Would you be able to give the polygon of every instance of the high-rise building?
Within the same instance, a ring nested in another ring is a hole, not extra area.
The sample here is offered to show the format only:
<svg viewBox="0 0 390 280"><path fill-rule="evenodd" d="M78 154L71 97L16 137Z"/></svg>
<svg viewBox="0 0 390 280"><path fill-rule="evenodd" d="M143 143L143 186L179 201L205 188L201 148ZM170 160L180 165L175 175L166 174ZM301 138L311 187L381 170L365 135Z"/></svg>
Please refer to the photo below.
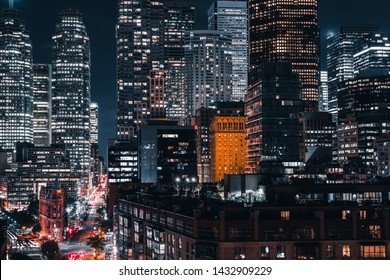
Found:
<svg viewBox="0 0 390 280"><path fill-rule="evenodd" d="M338 83L338 119L339 123L349 116L358 116L363 113L383 108L390 109L390 75L383 75L382 71L372 70L361 74L355 78L342 82Z"/></svg>
<svg viewBox="0 0 390 280"><path fill-rule="evenodd" d="M353 57L354 59L354 73L355 75L370 69L381 69L385 70L390 74L390 42L389 38L390 34L380 33L375 32L359 40L355 45L355 49Z"/></svg>
<svg viewBox="0 0 390 280"><path fill-rule="evenodd" d="M197 183L196 152L196 132L193 126L179 126L177 122L166 120L150 120L147 125L140 126L139 137L139 177L142 183L155 183L170 184L193 183Z"/></svg>
<svg viewBox="0 0 390 280"><path fill-rule="evenodd" d="M90 105L90 140L91 144L98 144L98 119L99 121L98 115L99 111L99 107L97 102L91 102Z"/></svg>
<svg viewBox="0 0 390 280"><path fill-rule="evenodd" d="M206 107L216 102L231 101L232 87L232 56L231 47L232 41L230 36L223 32L204 30L190 31L185 33L185 39L186 44L185 48L186 70L185 85L186 95L186 108L188 116L195 116L196 110L202 107Z"/></svg>
<svg viewBox="0 0 390 280"><path fill-rule="evenodd" d="M90 63L90 44L85 25L83 21L82 14L78 11L69 10L61 12L59 22L56 26L56 31L52 38L53 43L52 52L52 65L53 69L52 80L52 141L56 144L65 144L69 151L70 159L81 175L85 175L89 172L90 156Z"/></svg>
<svg viewBox="0 0 390 280"><path fill-rule="evenodd" d="M98 103L96 102L91 102L90 105L90 158L90 170L96 180L99 172L99 166L100 162L99 157L99 148L98 127L98 122L99 120L98 116L99 110Z"/></svg>
<svg viewBox="0 0 390 280"><path fill-rule="evenodd" d="M164 65L166 72L166 86L165 86L167 110L166 114L168 118L180 121L181 125L185 123L186 114L185 107L185 92L184 88L185 72L185 68L184 49L185 45L184 38L185 32L193 30L195 25L195 3L175 3L169 2L164 4L164 22L163 49Z"/></svg>
<svg viewBox="0 0 390 280"><path fill-rule="evenodd" d="M52 74L51 65L43 64L33 64L33 87L34 103L33 114L34 136L34 144L37 146L49 146L51 143L51 92Z"/></svg>
<svg viewBox="0 0 390 280"><path fill-rule="evenodd" d="M381 109L379 110L375 110L368 112L364 113L356 117L358 124L358 154L359 160L370 169L371 173L375 174L377 173L377 169L375 161L375 151L374 147L376 139L379 139L390 133L390 109Z"/></svg>
<svg viewBox="0 0 390 280"><path fill-rule="evenodd" d="M327 38L327 71L328 73L329 111L333 116L333 120L337 121L338 108L337 93L338 83L354 78L354 63L355 43L360 39L368 35L372 32L377 32L379 27L372 25L352 25L350 26L342 26L328 33Z"/></svg>
<svg viewBox="0 0 390 280"><path fill-rule="evenodd" d="M346 162L356 161L367 167L369 172L372 174L377 174L377 166L375 156L375 143L376 139L380 139L386 137L390 132L390 109L380 109L378 110L373 110L361 113L357 117L351 116L344 119L338 130L339 137L338 154L339 161Z"/></svg>
<svg viewBox="0 0 390 280"><path fill-rule="evenodd" d="M380 176L386 177L390 177L390 134L388 134L375 140L374 144L375 158L375 162L377 170L377 174Z"/></svg>
<svg viewBox="0 0 390 280"><path fill-rule="evenodd" d="M202 107L197 110L196 113L195 120L197 132L196 137L197 153L197 170L199 183L207 183L211 182L211 166L210 160L211 156L210 147L210 132L211 120L215 113L215 110L210 107L206 108Z"/></svg>
<svg viewBox="0 0 390 280"><path fill-rule="evenodd" d="M337 133L338 137L337 136L338 144L337 153L338 157L337 160L342 163L348 162L349 158L354 158L358 157L358 124L354 116L350 116L342 120L340 124L337 129Z"/></svg>
<svg viewBox="0 0 390 280"><path fill-rule="evenodd" d="M231 36L232 42L232 101L243 101L248 83L249 52L248 47L248 1L225 1L215 0L210 7L208 11L208 30L215 30L225 32Z"/></svg>
<svg viewBox="0 0 390 280"><path fill-rule="evenodd" d="M149 94L150 118L166 118L166 112L167 108L165 87L166 83L166 72L162 70L153 70L150 72L149 83Z"/></svg>
<svg viewBox="0 0 390 280"><path fill-rule="evenodd" d="M302 118L304 122L304 134L305 144L306 158L305 160L306 164L314 163L314 164L318 163L322 161L326 161L330 162L332 157L333 136L336 132L336 124L332 120L332 115L327 112L306 112L302 114Z"/></svg>
<svg viewBox="0 0 390 280"><path fill-rule="evenodd" d="M271 61L291 61L293 68L293 72L298 74L302 85L302 93L303 107L304 111L318 111L319 73L319 52L320 40L318 22L317 0L250 0L249 5L250 45L249 43L250 55L250 71L256 71L256 69L262 62Z"/></svg>
<svg viewBox="0 0 390 280"><path fill-rule="evenodd" d="M288 174L292 173L303 165L304 157L304 148L303 125L299 118L299 113L302 112L301 85L298 75L292 72L292 66L290 62L265 62L258 69L257 76L252 75L245 102L246 130L246 139L247 155L246 172L252 174L262 173L271 174Z"/></svg>
<svg viewBox="0 0 390 280"><path fill-rule="evenodd" d="M329 108L328 99L329 94L328 87L328 76L327 71L321 71L320 81L319 98L319 111L328 112Z"/></svg>
<svg viewBox="0 0 390 280"><path fill-rule="evenodd" d="M128 141L118 141L110 138L108 145L108 180L109 184L121 184L125 183L138 182L138 148L137 139L132 139Z"/></svg>
<svg viewBox="0 0 390 280"><path fill-rule="evenodd" d="M138 1L118 0L118 16L116 29L117 51L117 130L117 140L128 140L136 135L138 126L144 124L150 115L149 106L149 83L150 71L162 68L161 54L162 52L161 43L163 6L161 1L140 0Z"/></svg>
<svg viewBox="0 0 390 280"><path fill-rule="evenodd" d="M80 176L76 173L69 160L69 156L64 145L59 145L53 144L48 147L37 147L29 143L16 143L15 162L6 165L4 174L6 178L6 190L5 195L8 209L22 209L29 205L32 195L38 195L41 188L51 184L54 180L58 180L64 190L67 198L78 199L80 194Z"/></svg>
<svg viewBox="0 0 390 280"><path fill-rule="evenodd" d="M19 11L11 8L2 10L0 16L0 147L7 151L9 157L15 149L15 143L19 142L26 142L33 143L33 96L32 83L33 79L32 64L32 46L29 35L24 22Z"/></svg>

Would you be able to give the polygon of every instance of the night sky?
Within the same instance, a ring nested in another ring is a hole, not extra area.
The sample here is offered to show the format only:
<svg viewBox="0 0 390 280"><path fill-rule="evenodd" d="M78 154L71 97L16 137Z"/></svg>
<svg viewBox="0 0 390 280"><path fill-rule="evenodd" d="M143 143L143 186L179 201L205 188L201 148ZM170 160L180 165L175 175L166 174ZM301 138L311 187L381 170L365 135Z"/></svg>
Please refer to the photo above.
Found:
<svg viewBox="0 0 390 280"><path fill-rule="evenodd" d="M116 0L15 0L15 8L21 10L33 43L34 63L50 63L51 49L51 37L54 32L55 26L58 19L58 13L63 9L71 8L80 10L83 14L87 29L91 42L92 64L92 100L98 102L100 111L99 118L99 139L101 155L106 156L106 147L108 138L115 138L115 132L116 101L115 36L116 12ZM328 31L340 25L347 24L377 23L380 27L381 31L390 32L390 21L389 12L390 4L389 0L319 0L319 21L321 29L322 70L325 66L325 48L324 39ZM195 0L197 7L197 29L207 29L207 10L213 0ZM8 0L0 0L0 8L8 7ZM166 2L185 2L182 0L172 0Z"/></svg>

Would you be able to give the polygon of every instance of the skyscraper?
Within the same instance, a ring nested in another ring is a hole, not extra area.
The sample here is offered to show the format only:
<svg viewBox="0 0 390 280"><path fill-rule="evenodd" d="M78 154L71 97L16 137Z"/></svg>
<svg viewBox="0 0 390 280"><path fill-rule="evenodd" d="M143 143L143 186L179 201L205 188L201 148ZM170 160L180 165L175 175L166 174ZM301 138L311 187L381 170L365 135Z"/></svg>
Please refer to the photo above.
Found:
<svg viewBox="0 0 390 280"><path fill-rule="evenodd" d="M185 45L184 38L185 32L193 30L195 25L195 5L192 3L173 3L169 2L164 4L164 19L163 50L164 64L166 72L166 84L165 88L167 100L166 99L167 109L167 117L172 119L179 120L181 124L184 124L186 115L185 106L185 92L184 88L185 72L185 64L184 55Z"/></svg>
<svg viewBox="0 0 390 280"><path fill-rule="evenodd" d="M354 75L358 74L366 70L381 69L385 70L390 74L390 42L389 38L390 34L385 33L381 33L375 32L359 40L355 45L355 49L353 57L354 59Z"/></svg>
<svg viewBox="0 0 390 280"><path fill-rule="evenodd" d="M209 30L215 30L225 32L231 36L232 40L232 101L243 101L248 83L248 67L249 63L248 46L248 5L247 1L223 1L215 0L210 7L208 11L208 26Z"/></svg>
<svg viewBox="0 0 390 280"><path fill-rule="evenodd" d="M144 124L150 115L149 106L149 81L150 71L162 68L161 57L162 48L161 47L162 19L163 9L161 1L142 0L136 1L118 0L118 19L116 29L117 51L117 140L127 140L135 136L139 125Z"/></svg>
<svg viewBox="0 0 390 280"><path fill-rule="evenodd" d="M19 11L10 8L2 10L0 16L0 147L6 150L9 154L14 151L17 141L33 143L33 101L32 78L32 47L28 31L26 30L25 23L22 19Z"/></svg>
<svg viewBox="0 0 390 280"><path fill-rule="evenodd" d="M372 32L378 31L378 27L373 25L353 25L351 26L343 26L336 29L329 33L327 37L327 69L328 75L329 107L329 111L333 116L333 120L337 121L338 104L337 99L337 87L339 82L345 81L354 77L354 56L355 48L354 44L360 39L368 35Z"/></svg>
<svg viewBox="0 0 390 280"><path fill-rule="evenodd" d="M139 135L139 149L138 153L139 157L139 178L142 183L147 183L178 184L188 182L197 183L196 153L196 132L193 126L179 126L176 121L162 120L150 120L147 125L140 126Z"/></svg>
<svg viewBox="0 0 390 280"><path fill-rule="evenodd" d="M382 75L382 73L376 73L377 71L370 71L356 77L356 78L345 81L338 84L338 122L340 123L349 116L353 116L357 117L361 114L380 109L386 109L390 110L390 75Z"/></svg>
<svg viewBox="0 0 390 280"><path fill-rule="evenodd" d="M52 72L51 65L43 64L33 64L33 92L34 100L33 102L34 106L33 113L34 135L34 144L37 146L49 146L51 143L51 94Z"/></svg>
<svg viewBox="0 0 390 280"><path fill-rule="evenodd" d="M190 31L185 33L185 39L186 45L185 49L186 69L185 85L186 95L186 105L187 115L191 116L195 116L196 110L202 107L206 107L215 102L227 101L231 101L232 87L232 65L231 38L223 32L204 30Z"/></svg>
<svg viewBox="0 0 390 280"><path fill-rule="evenodd" d="M253 174L259 173L274 174L290 174L303 165L304 155L304 148L303 125L299 119L299 114L302 110L301 89L301 85L297 74L292 73L292 67L290 62L268 62L262 64L258 69L257 75L252 77L245 103L245 114L247 119L245 127L246 131L247 162L246 167L247 172Z"/></svg>
<svg viewBox="0 0 390 280"><path fill-rule="evenodd" d="M327 71L321 71L320 81L319 98L319 111L322 111L327 112L329 109L328 99L329 95L328 86L328 75Z"/></svg>
<svg viewBox="0 0 390 280"><path fill-rule="evenodd" d="M98 117L99 107L97 102L91 102L90 105L90 140L91 144L98 144Z"/></svg>
<svg viewBox="0 0 390 280"><path fill-rule="evenodd" d="M56 26L56 31L52 38L53 43L52 52L52 65L53 69L52 80L52 141L56 144L65 144L69 152L71 162L77 169L80 175L84 176L88 174L90 159L90 54L90 45L88 37L81 13L73 10L68 10L60 13L60 18L59 22Z"/></svg>
<svg viewBox="0 0 390 280"><path fill-rule="evenodd" d="M150 72L149 83L149 98L150 118L166 118L166 113L167 107L165 87L166 81L166 72L162 70L153 70Z"/></svg>
<svg viewBox="0 0 390 280"><path fill-rule="evenodd" d="M318 111L319 71L319 50L320 40L318 22L317 0L249 0L250 42L250 71L255 71L259 64L266 61L291 61L293 68L293 72L298 74L302 85L302 98L304 106L304 111Z"/></svg>
<svg viewBox="0 0 390 280"><path fill-rule="evenodd" d="M96 180L99 172L99 145L98 128L99 120L98 116L99 110L98 103L96 102L91 102L90 105L90 154L91 158L90 165L90 169L91 173L95 176Z"/></svg>

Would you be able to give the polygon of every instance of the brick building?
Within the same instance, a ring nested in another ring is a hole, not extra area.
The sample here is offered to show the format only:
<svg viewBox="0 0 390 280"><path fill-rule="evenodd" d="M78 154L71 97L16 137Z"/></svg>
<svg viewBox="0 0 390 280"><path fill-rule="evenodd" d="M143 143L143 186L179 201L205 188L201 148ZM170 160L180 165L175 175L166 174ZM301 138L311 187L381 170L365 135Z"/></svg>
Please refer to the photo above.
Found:
<svg viewBox="0 0 390 280"><path fill-rule="evenodd" d="M243 196L236 201L207 198L187 198L175 196L168 192L160 192L156 191L144 193L132 191L118 200L115 223L119 258L124 259L390 259L390 215L389 204L390 188L388 184L377 185L308 185L291 185L267 187L266 202L248 203L249 197Z"/></svg>
<svg viewBox="0 0 390 280"><path fill-rule="evenodd" d="M39 200L39 222L42 228L42 235L47 237L50 239L62 240L63 239L65 224L65 198L63 189L59 185L58 181L55 181L52 187L46 187L42 188L40 193Z"/></svg>

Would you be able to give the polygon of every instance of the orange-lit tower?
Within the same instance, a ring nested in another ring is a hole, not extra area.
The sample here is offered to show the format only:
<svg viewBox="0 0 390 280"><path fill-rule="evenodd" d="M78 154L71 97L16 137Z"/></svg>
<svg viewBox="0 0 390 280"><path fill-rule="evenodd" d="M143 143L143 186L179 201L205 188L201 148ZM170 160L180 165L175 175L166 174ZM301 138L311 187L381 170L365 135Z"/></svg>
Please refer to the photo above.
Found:
<svg viewBox="0 0 390 280"><path fill-rule="evenodd" d="M211 153L211 177L213 182L223 180L225 174L241 174L245 172L245 116L215 116L211 122L211 135L210 139Z"/></svg>

